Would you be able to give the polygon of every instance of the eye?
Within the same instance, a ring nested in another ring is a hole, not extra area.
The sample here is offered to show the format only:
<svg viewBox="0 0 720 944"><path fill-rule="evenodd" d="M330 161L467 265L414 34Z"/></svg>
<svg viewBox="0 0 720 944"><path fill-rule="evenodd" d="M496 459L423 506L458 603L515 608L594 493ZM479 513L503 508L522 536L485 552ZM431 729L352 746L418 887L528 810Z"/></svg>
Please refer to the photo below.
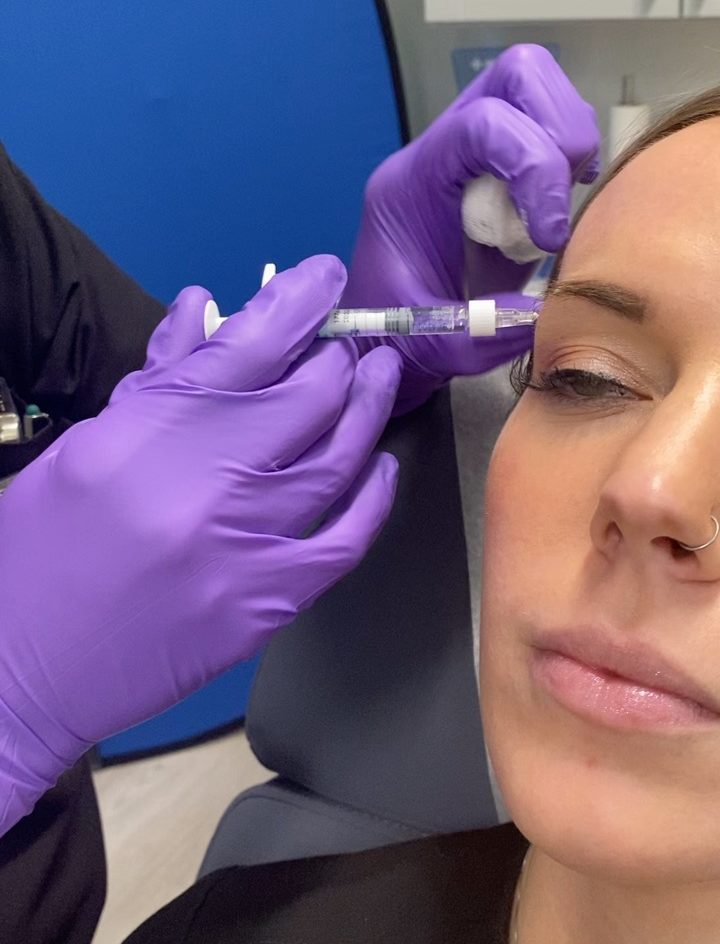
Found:
<svg viewBox="0 0 720 944"><path fill-rule="evenodd" d="M634 392L616 379L608 375L575 368L555 368L550 371L541 373L538 381L527 380L526 388L545 393L564 401L602 400L606 401L634 397Z"/></svg>

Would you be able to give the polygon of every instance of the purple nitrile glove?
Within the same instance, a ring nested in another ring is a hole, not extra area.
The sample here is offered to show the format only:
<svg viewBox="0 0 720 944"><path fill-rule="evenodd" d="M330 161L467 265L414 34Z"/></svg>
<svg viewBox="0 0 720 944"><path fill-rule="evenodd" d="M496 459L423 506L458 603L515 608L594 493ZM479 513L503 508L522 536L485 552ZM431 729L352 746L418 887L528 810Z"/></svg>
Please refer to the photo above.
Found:
<svg viewBox="0 0 720 944"><path fill-rule="evenodd" d="M468 245L468 273L461 213L463 190L468 182L487 172L507 182L509 193L535 244L546 252L558 251L568 238L572 182L590 182L598 172L599 135L592 107L580 97L549 52L541 46L525 45L512 47L496 59L418 139L386 160L373 174L367 187L361 227L342 304L348 306L430 305L463 299L466 274L474 294L497 297L497 293L519 292L533 267L512 263L496 249L475 244ZM403 355L404 367L396 413L416 406L454 375L481 373L524 352L531 345L532 329L503 330L496 338L478 340L451 337L368 340L357 342L361 353L381 344L395 347ZM529 300L504 296L501 304L529 306Z"/></svg>
<svg viewBox="0 0 720 944"><path fill-rule="evenodd" d="M361 560L385 521L394 495L397 465L393 456L372 453L392 409L400 373L399 355L387 348L359 361L352 343L312 341L345 283L345 270L334 257L315 257L279 275L205 343L202 318L210 294L196 286L182 291L151 339L146 367L118 384L109 406L96 418L76 425L17 477L0 501L0 572L4 576L0 619L0 834L6 832L92 743L163 711L257 649Z"/></svg>

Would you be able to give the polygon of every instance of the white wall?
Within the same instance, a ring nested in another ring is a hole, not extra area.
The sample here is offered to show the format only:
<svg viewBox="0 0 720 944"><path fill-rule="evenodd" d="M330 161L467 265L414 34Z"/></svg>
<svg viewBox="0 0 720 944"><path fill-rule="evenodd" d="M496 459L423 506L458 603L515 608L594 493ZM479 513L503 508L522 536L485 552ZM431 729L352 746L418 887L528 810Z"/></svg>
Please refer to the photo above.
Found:
<svg viewBox="0 0 720 944"><path fill-rule="evenodd" d="M661 107L672 102L682 95L716 83L720 86L720 19L664 21L564 22L529 25L475 24L446 24L428 25L423 22L423 0L387 0L397 38L408 103L411 128L415 135L452 100L457 91L450 52L456 47L501 46L519 42L557 43L560 47L560 63L582 94L596 107L602 132L606 135L608 109L620 98L622 74L634 73L637 98Z"/></svg>

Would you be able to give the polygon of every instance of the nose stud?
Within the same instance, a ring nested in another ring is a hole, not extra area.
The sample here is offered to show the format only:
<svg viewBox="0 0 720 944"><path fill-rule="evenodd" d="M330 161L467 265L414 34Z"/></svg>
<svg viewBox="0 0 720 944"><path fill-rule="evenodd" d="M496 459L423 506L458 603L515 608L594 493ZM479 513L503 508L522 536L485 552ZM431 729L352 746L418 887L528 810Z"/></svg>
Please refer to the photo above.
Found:
<svg viewBox="0 0 720 944"><path fill-rule="evenodd" d="M697 546L689 546L677 541L680 547L687 551L698 551L708 547L714 543L720 533L720 524L715 516L711 515L711 519L714 525L714 533L711 539L705 543Z"/></svg>

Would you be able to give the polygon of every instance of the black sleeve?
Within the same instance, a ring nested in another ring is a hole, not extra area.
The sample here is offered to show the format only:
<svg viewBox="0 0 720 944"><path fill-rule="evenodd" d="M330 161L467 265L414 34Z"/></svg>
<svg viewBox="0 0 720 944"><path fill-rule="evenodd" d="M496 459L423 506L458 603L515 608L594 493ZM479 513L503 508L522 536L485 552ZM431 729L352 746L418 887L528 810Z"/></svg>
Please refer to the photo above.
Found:
<svg viewBox="0 0 720 944"><path fill-rule="evenodd" d="M36 402L56 419L75 421L93 416L105 405L115 385L125 374L142 366L149 336L164 314L164 305L148 295L115 265L83 233L44 201L33 185L12 162L0 144L0 373L26 402Z"/></svg>
<svg viewBox="0 0 720 944"><path fill-rule="evenodd" d="M0 841L0 944L90 944L103 907L106 884L104 851L98 809L87 762L84 758L71 770L62 775L57 784L40 799L32 813L20 820Z"/></svg>
<svg viewBox="0 0 720 944"><path fill-rule="evenodd" d="M435 836L360 852L222 869L211 873L141 925L124 944L439 944L504 944L508 941L511 911L516 887L528 843L512 823L489 829Z"/></svg>

